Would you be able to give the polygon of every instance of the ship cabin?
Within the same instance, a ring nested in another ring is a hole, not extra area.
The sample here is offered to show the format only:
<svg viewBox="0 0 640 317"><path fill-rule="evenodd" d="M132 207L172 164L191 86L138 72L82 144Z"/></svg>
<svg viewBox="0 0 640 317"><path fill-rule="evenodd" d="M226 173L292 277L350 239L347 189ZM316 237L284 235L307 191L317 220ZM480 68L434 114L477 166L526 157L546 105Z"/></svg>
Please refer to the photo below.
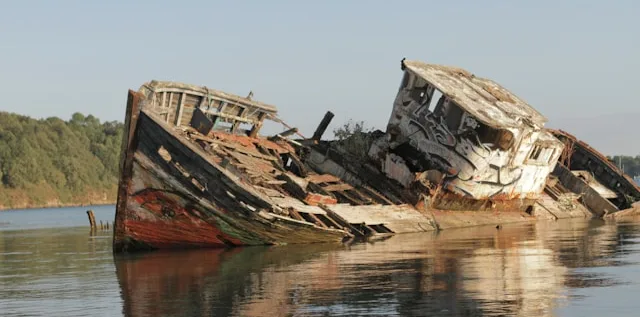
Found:
<svg viewBox="0 0 640 317"><path fill-rule="evenodd" d="M167 81L152 81L143 85L140 91L151 100L151 107L157 115L171 125L178 127L192 127L202 134L207 135L212 131L256 137L263 125L264 120L273 117L278 113L275 106L252 100L252 92L246 97L242 97L228 93L203 87Z"/></svg>
<svg viewBox="0 0 640 317"><path fill-rule="evenodd" d="M563 143L543 129L547 119L528 104L497 83L474 75L463 69L407 60L403 59L401 68L404 72L384 137L374 142L369 153L370 157L380 162L386 175L408 188L418 180L426 178L449 194L468 199L473 207L484 206L483 202L489 201L491 206L502 203L508 208L530 210L544 188L549 174L553 171L563 149ZM469 202L464 206L455 206L457 199L442 199L441 208L469 210Z"/></svg>

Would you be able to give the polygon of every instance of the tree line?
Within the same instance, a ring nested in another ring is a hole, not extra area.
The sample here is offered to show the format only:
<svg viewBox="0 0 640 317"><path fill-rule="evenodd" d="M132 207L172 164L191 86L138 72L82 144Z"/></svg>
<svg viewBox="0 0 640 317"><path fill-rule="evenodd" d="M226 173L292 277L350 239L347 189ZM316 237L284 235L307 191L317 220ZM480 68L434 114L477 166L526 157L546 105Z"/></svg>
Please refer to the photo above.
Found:
<svg viewBox="0 0 640 317"><path fill-rule="evenodd" d="M46 205L106 202L115 200L117 183L120 146L124 129L123 123L112 121L101 122L94 116L74 113L68 122L56 117L37 119L12 113L0 112L0 208L35 207Z"/></svg>

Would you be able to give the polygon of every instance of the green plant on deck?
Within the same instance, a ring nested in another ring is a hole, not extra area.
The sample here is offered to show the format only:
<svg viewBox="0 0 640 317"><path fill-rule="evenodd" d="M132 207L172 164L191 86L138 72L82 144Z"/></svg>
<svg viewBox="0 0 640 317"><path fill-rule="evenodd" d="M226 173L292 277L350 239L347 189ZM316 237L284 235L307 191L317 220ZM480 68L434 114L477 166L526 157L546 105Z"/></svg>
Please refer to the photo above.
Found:
<svg viewBox="0 0 640 317"><path fill-rule="evenodd" d="M337 140L340 147L357 158L365 161L368 157L368 152L371 145L372 139L370 134L374 129L365 127L364 121L354 121L350 119L340 127L333 130L334 136Z"/></svg>

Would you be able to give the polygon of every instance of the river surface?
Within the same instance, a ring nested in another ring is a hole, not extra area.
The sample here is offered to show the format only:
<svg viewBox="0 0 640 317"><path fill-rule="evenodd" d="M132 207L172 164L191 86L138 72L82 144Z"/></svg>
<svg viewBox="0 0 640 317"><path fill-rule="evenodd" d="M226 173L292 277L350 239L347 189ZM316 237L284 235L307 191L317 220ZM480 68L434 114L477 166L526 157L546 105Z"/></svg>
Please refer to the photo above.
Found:
<svg viewBox="0 0 640 317"><path fill-rule="evenodd" d="M443 316L638 316L640 307L640 226L635 224L615 224L598 221L575 220L481 228L446 230L436 234L412 234L395 236L383 241L350 245L318 245L238 248L229 250L208 250L152 253L114 257L111 252L111 231L101 231L90 235L85 207L0 212L0 316ZM114 206L92 207L98 220L113 221Z"/></svg>

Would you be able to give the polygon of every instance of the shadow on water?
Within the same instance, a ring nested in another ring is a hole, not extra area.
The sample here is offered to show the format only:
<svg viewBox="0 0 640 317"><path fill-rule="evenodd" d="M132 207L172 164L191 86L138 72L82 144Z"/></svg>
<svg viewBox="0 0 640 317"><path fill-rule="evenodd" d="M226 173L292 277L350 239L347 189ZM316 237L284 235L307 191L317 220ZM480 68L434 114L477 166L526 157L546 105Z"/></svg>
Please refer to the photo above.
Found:
<svg viewBox="0 0 640 317"><path fill-rule="evenodd" d="M399 235L383 241L346 246L316 245L240 248L227 250L200 250L177 252L158 252L114 257L115 265L123 301L123 314L129 316L191 315L222 316L311 316L344 315L423 316L427 315L464 316L553 316L556 309L578 299L571 290L595 287L615 287L624 282L619 278L591 268L612 267L637 263L627 262L625 255L638 252L637 244L640 228L636 225L607 225L602 222L559 221L545 223L505 226L499 230L495 228L474 228L442 231L438 234Z"/></svg>

